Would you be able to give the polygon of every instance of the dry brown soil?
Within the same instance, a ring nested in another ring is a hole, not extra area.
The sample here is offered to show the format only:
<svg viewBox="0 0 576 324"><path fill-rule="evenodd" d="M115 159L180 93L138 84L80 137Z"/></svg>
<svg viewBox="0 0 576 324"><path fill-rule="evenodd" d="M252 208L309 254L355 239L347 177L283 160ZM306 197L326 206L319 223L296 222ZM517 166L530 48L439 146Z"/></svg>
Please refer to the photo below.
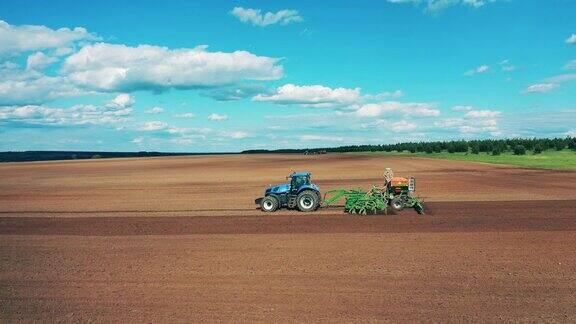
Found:
<svg viewBox="0 0 576 324"><path fill-rule="evenodd" d="M467 321L576 322L576 172L539 170L454 161L361 154L317 155L235 155L0 164L0 322L28 321L57 322L93 321L97 322L284 321L324 322L409 321L457 322ZM267 185L281 182L291 170L310 171L323 191L338 187L359 188L381 183L384 167L392 167L397 175L416 176L418 193L426 201L428 214L422 217L410 210L394 216L357 216L344 214L340 208L325 209L311 214L283 210L273 214L262 214L253 203Z"/></svg>

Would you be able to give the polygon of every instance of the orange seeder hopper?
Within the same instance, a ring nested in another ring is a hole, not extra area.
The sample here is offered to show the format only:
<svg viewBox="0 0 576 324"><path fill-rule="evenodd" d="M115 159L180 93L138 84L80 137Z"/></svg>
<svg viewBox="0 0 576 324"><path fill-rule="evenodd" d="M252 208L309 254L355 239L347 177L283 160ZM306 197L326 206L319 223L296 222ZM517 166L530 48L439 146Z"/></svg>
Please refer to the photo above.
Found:
<svg viewBox="0 0 576 324"><path fill-rule="evenodd" d="M390 182L390 185L393 187L402 187L406 186L407 187L409 183L409 181L407 178L399 177L393 177Z"/></svg>

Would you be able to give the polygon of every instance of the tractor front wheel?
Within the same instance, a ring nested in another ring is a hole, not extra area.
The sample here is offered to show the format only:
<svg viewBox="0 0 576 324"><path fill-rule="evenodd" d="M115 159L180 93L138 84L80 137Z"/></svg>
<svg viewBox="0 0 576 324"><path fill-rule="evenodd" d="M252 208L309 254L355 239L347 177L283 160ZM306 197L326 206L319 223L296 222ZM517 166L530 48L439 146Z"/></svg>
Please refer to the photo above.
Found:
<svg viewBox="0 0 576 324"><path fill-rule="evenodd" d="M310 190L306 190L297 195L297 205L299 210L303 212L310 212L315 210L318 208L320 200L318 195L314 192Z"/></svg>
<svg viewBox="0 0 576 324"><path fill-rule="evenodd" d="M278 199L273 196L267 196L262 199L261 204L261 209L265 212L273 212L277 210L279 204Z"/></svg>

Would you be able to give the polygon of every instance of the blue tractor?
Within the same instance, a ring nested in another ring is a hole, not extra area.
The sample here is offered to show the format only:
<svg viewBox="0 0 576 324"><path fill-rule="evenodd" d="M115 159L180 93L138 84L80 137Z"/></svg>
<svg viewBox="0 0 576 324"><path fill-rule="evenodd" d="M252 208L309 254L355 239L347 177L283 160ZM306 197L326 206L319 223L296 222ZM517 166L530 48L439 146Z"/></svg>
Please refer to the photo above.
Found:
<svg viewBox="0 0 576 324"><path fill-rule="evenodd" d="M320 190L318 186L310 182L310 172L295 172L286 177L291 181L288 183L271 186L265 190L264 197L256 199L255 203L260 206L263 211L268 212L273 212L281 208L297 209L303 212L311 212L316 210L320 207L321 199Z"/></svg>

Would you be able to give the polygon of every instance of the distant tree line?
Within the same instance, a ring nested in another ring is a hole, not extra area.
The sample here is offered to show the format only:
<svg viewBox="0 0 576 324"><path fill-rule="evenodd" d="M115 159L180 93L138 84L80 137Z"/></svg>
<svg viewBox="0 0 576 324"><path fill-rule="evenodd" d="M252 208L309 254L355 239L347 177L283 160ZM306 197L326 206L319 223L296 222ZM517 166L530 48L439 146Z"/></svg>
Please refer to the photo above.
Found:
<svg viewBox="0 0 576 324"><path fill-rule="evenodd" d="M240 152L244 154L265 153L271 153L322 154L328 152L391 152L434 153L447 152L451 153L462 152L474 154L484 153L497 155L508 152L518 155L523 155L528 153L539 154L547 150L559 150L567 149L576 150L576 137L567 137L565 138L542 138L524 139L520 138L495 140L469 140L425 142L407 142L394 144L372 145L355 145L325 148L303 149L255 150L249 150ZM152 152L143 151L139 152L55 151L13 151L9 152L0 152L0 162L13 162L84 159L115 158L142 157L175 156L217 154L236 154L234 153L174 153Z"/></svg>
<svg viewBox="0 0 576 324"><path fill-rule="evenodd" d="M136 152L102 152L80 151L13 151L9 152L0 152L0 162L16 162L39 161L62 160L89 159L112 158L146 157L171 156L199 155L204 153L173 153L151 152L144 151Z"/></svg>
<svg viewBox="0 0 576 324"><path fill-rule="evenodd" d="M523 155L530 151L534 154L539 154L547 150L558 150L569 149L576 150L576 137L567 137L565 138L541 138L525 139L521 138L507 139L466 140L448 141L424 142L407 142L394 144L372 145L355 145L326 148L304 149L255 150L249 150L241 152L246 154L261 153L293 153L316 152L322 151L329 152L394 152L429 153L429 154L442 152L455 153L468 153L475 154L486 153L494 155L499 155L506 152L510 152L517 155Z"/></svg>

